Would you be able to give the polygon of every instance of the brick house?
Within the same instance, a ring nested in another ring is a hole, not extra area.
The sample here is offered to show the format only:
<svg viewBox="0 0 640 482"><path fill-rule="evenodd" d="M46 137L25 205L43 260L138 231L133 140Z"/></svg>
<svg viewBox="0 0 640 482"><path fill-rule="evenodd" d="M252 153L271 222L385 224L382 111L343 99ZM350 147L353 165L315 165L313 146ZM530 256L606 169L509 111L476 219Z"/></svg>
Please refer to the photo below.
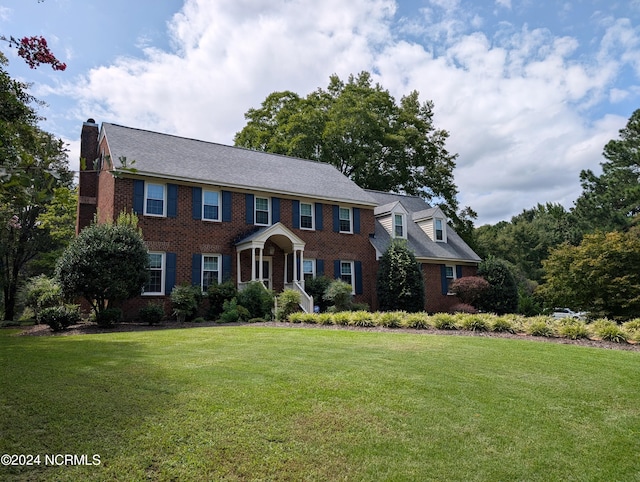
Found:
<svg viewBox="0 0 640 482"><path fill-rule="evenodd" d="M353 286L355 300L376 307L375 292L377 261L392 237L404 237L422 265L425 281L427 311L446 310L456 303L455 297L448 295L448 285L455 278L474 274L480 259L448 225L442 212L417 197L363 190L329 164L270 154L106 123L101 128L90 118L82 127L77 232L91 223L95 216L99 222L113 221L121 211L136 211L150 258L150 280L141 296L124 305L125 315L132 316L151 299L166 300L174 285L185 283L199 285L205 290L210 284L232 279L240 289L249 281L258 280L277 293L289 287L303 294L303 309L312 310L312 301L304 291L305 279L322 275L343 279Z"/></svg>

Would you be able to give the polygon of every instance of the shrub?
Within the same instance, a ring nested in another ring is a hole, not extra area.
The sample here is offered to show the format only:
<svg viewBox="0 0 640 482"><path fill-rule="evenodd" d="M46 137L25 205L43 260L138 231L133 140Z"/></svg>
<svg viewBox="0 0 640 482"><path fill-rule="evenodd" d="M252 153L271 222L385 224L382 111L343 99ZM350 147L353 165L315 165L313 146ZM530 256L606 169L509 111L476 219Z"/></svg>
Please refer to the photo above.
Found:
<svg viewBox="0 0 640 482"><path fill-rule="evenodd" d="M406 328L422 329L426 329L430 327L427 313L410 313L403 319L402 326Z"/></svg>
<svg viewBox="0 0 640 482"><path fill-rule="evenodd" d="M205 318L203 317L198 317L193 320L193 323L202 323L206 322Z"/></svg>
<svg viewBox="0 0 640 482"><path fill-rule="evenodd" d="M122 317L122 310L118 308L107 308L100 311L96 312L92 315L92 320L96 322L99 326L104 327L110 327L117 323L121 321Z"/></svg>
<svg viewBox="0 0 640 482"><path fill-rule="evenodd" d="M334 324L333 316L335 316L333 314L329 313L321 313L317 315L316 315L315 319L317 324L322 325L330 325Z"/></svg>
<svg viewBox="0 0 640 482"><path fill-rule="evenodd" d="M237 293L237 303L249 311L249 316L245 319L258 318L271 319L274 302L274 297L272 292L266 289L262 282L255 281L247 284L245 288Z"/></svg>
<svg viewBox="0 0 640 482"><path fill-rule="evenodd" d="M284 321L288 321L291 323L303 323L305 322L304 317L305 316L302 316L307 314L303 312L294 312L296 313L291 313Z"/></svg>
<svg viewBox="0 0 640 482"><path fill-rule="evenodd" d="M418 312L424 309L424 282L420 266L413 253L408 247L405 239L394 239L380 258L376 281L376 289L381 311L388 311L400 310L408 312Z"/></svg>
<svg viewBox="0 0 640 482"><path fill-rule="evenodd" d="M165 314L164 309L162 305L158 303L149 302L147 305L139 310L139 317L141 321L150 325L157 324L164 318Z"/></svg>
<svg viewBox="0 0 640 482"><path fill-rule="evenodd" d="M23 290L24 301L25 305L33 310L36 320L38 320L40 311L45 308L59 306L63 303L62 290L58 282L54 279L43 275L29 279Z"/></svg>
<svg viewBox="0 0 640 482"><path fill-rule="evenodd" d="M305 281L305 290L313 299L314 305L318 306L321 312L325 312L330 304L323 298L324 294L331 283L332 279L323 275Z"/></svg>
<svg viewBox="0 0 640 482"><path fill-rule="evenodd" d="M513 324L511 320L506 317L494 317L490 325L491 331L501 333L515 333L516 331Z"/></svg>
<svg viewBox="0 0 640 482"><path fill-rule="evenodd" d="M401 326L404 320L404 316L406 315L406 312L400 311L392 311L380 313L376 320L376 325L388 328L397 328Z"/></svg>
<svg viewBox="0 0 640 482"><path fill-rule="evenodd" d="M173 309L173 313L181 324L182 323L194 314L198 308L198 302L202 297L202 292L199 286L192 286L184 284L179 286L175 286L171 292L171 305Z"/></svg>
<svg viewBox="0 0 640 482"><path fill-rule="evenodd" d="M207 297L209 301L209 309L207 315L210 319L217 320L223 311L224 302L228 301L237 296L238 292L235 284L231 281L227 281L219 284L215 283L209 286L207 292Z"/></svg>
<svg viewBox="0 0 640 482"><path fill-rule="evenodd" d="M552 337L554 334L554 330L546 321L538 319L534 319L529 325L527 329L527 333L533 336Z"/></svg>
<svg viewBox="0 0 640 482"><path fill-rule="evenodd" d="M341 280L333 280L328 287L323 296L324 300L332 303L335 308L335 311L344 311L349 310L352 303L352 286Z"/></svg>
<svg viewBox="0 0 640 482"><path fill-rule="evenodd" d="M374 314L363 310L352 312L350 318L349 325L353 326L364 327L370 327L375 326L375 318Z"/></svg>
<svg viewBox="0 0 640 482"><path fill-rule="evenodd" d="M517 284L508 262L494 257L489 257L479 264L478 275L483 277L490 284L490 288L484 293L477 307L482 310L488 312L494 312L498 314L515 313L518 308L518 293Z"/></svg>
<svg viewBox="0 0 640 482"><path fill-rule="evenodd" d="M559 326L558 332L560 336L566 338L575 340L577 339L588 338L589 332L584 322L576 319L571 319L567 318L562 320Z"/></svg>
<svg viewBox="0 0 640 482"><path fill-rule="evenodd" d="M461 317L460 321L460 325L464 330L475 331L488 331L489 326L485 318L481 316L473 315L466 315Z"/></svg>
<svg viewBox="0 0 640 482"><path fill-rule="evenodd" d="M432 323L435 328L441 330L454 330L457 328L456 325L455 318L453 315L445 313L437 313L433 315L432 314L431 319Z"/></svg>
<svg viewBox="0 0 640 482"><path fill-rule="evenodd" d="M277 302L278 310L276 314L276 319L280 321L286 320L289 315L299 310L299 306L301 297L299 292L295 290L291 289L285 289L277 298Z"/></svg>
<svg viewBox="0 0 640 482"><path fill-rule="evenodd" d="M39 314L39 322L46 324L54 331L60 331L65 329L74 324L78 323L80 319L79 305L62 305L60 306L46 307L41 310Z"/></svg>
<svg viewBox="0 0 640 482"><path fill-rule="evenodd" d="M628 339L632 340L637 342L640 341L640 319L634 319L623 324L622 327L623 331L628 334Z"/></svg>
<svg viewBox="0 0 640 482"><path fill-rule="evenodd" d="M252 318L248 320L248 323L263 323L267 321L263 318L259 318L259 317L257 318Z"/></svg>
<svg viewBox="0 0 640 482"><path fill-rule="evenodd" d="M483 294L489 290L490 286L489 282L480 276L468 276L454 280L451 285L450 290L458 296L462 304L474 306L477 306L483 295Z"/></svg>
<svg viewBox="0 0 640 482"><path fill-rule="evenodd" d="M249 311L243 306L238 304L236 297L231 300L225 302L223 308L223 312L220 318L220 322L225 323L231 323L247 321L250 317Z"/></svg>
<svg viewBox="0 0 640 482"><path fill-rule="evenodd" d="M73 239L58 261L56 268L56 277L59 281L64 294L69 297L78 295L84 297L96 313L113 306L113 302L125 300L139 296L149 278L149 253L137 225L137 218L133 215L121 214L115 224L93 224L83 229L77 237Z"/></svg>
<svg viewBox="0 0 640 482"><path fill-rule="evenodd" d="M332 314L332 316L333 324L338 325L349 325L349 324L351 320L351 312L347 312L343 311L341 312L337 312Z"/></svg>
<svg viewBox="0 0 640 482"><path fill-rule="evenodd" d="M592 328L596 336L604 341L609 341L617 343L626 343L628 340L628 336L615 322L603 319L597 321L593 324Z"/></svg>

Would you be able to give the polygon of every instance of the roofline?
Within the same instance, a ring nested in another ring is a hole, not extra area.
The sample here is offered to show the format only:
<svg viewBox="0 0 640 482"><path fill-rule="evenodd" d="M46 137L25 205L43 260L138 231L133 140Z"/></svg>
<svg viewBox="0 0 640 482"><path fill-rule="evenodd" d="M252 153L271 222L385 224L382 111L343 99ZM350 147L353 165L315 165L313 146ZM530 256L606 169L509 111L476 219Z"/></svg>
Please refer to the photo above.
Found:
<svg viewBox="0 0 640 482"><path fill-rule="evenodd" d="M336 203L341 203L352 204L374 208L379 204L376 203L370 203L360 200L341 198L341 199L312 195L308 193L288 191L278 191L247 185L233 184L209 181L207 180L169 175L137 170L135 172L129 171L119 171L115 168L112 172L125 177L150 177L162 179L202 185L209 185L236 189L241 190L283 195L291 197L314 199L325 201L330 201Z"/></svg>
<svg viewBox="0 0 640 482"><path fill-rule="evenodd" d="M440 258L420 257L416 256L416 260L420 262L437 262L440 264L448 262L455 264L466 263L477 264L481 262L481 259L475 259L477 260L472 259L456 258Z"/></svg>

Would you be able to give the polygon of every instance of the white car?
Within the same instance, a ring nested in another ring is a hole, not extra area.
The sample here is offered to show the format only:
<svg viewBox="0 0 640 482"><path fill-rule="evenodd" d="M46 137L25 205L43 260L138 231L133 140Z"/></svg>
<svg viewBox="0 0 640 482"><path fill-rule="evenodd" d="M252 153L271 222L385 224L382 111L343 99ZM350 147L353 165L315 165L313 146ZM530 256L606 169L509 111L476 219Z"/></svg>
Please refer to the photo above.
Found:
<svg viewBox="0 0 640 482"><path fill-rule="evenodd" d="M555 319L572 318L583 320L587 317L585 312L575 312L568 308L555 308L551 316Z"/></svg>

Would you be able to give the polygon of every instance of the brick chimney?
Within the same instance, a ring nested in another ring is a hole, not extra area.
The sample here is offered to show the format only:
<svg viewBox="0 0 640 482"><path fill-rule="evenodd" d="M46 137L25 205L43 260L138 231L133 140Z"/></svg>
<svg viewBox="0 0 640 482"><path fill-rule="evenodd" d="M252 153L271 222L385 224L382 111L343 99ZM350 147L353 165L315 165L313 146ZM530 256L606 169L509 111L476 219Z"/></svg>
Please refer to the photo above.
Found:
<svg viewBox="0 0 640 482"><path fill-rule="evenodd" d="M82 124L80 154L81 159L79 177L79 184L78 203L76 223L76 235L85 227L91 224L96 213L99 174L95 168L95 160L99 157L98 150L98 142L99 130L97 122L91 118Z"/></svg>

